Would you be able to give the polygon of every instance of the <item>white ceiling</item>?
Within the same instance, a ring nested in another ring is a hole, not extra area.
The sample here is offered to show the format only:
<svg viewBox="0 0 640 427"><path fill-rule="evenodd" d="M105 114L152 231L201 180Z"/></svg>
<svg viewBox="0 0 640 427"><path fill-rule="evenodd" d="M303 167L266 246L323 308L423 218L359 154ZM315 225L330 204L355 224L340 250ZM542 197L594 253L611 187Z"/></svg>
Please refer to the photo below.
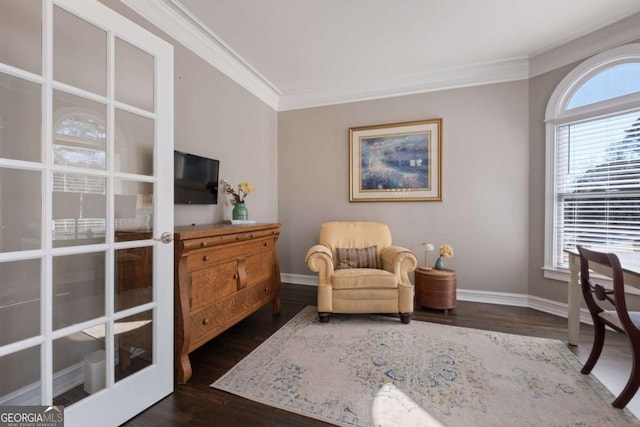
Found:
<svg viewBox="0 0 640 427"><path fill-rule="evenodd" d="M499 66L521 67L531 58L584 35L640 12L640 0L206 0L164 0L165 4L180 12L244 65L282 98L300 96L321 100L323 93L334 98L341 93L342 99L376 97L376 88L385 88L384 96L406 92L402 89L436 77L440 81L459 73Z"/></svg>

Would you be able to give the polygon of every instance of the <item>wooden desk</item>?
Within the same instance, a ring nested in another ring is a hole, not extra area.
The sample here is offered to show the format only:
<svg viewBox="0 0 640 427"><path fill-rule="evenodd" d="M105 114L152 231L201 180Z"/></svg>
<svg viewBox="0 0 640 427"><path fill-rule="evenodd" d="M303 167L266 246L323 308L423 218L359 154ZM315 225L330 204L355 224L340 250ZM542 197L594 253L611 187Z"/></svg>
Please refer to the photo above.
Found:
<svg viewBox="0 0 640 427"><path fill-rule="evenodd" d="M569 254L570 277L568 288L568 343L571 345L578 345L579 339L580 313L583 299L580 282L580 258L577 249L566 249L565 252ZM618 252L617 255L621 264L625 284L633 287L640 288L640 253ZM612 277L611 269L601 265L592 263L592 270L597 273L607 277Z"/></svg>

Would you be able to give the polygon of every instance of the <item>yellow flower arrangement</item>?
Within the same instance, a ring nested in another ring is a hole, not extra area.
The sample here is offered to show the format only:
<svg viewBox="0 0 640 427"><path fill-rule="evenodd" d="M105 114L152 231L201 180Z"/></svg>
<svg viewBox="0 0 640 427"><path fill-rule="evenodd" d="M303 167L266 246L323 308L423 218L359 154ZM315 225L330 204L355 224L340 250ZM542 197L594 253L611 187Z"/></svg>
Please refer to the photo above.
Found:
<svg viewBox="0 0 640 427"><path fill-rule="evenodd" d="M440 253L440 256L444 258L452 258L454 254L454 251L451 245L447 244L442 244L439 249Z"/></svg>
<svg viewBox="0 0 640 427"><path fill-rule="evenodd" d="M241 182L238 186L237 192L231 183L223 179L222 182L226 193L230 195L230 200L233 205L240 203L244 203L246 196L250 195L255 191L255 187L249 182Z"/></svg>

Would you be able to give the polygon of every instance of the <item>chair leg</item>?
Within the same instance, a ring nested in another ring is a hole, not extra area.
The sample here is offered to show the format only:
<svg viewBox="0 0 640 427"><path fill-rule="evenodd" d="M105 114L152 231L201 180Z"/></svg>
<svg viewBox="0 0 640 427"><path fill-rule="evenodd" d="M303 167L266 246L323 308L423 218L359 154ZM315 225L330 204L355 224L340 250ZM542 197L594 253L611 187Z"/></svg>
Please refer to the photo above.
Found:
<svg viewBox="0 0 640 427"><path fill-rule="evenodd" d="M640 386L640 371L634 366L631 373L630 377L626 385L620 395L613 401L612 406L616 408L621 409L625 407L628 403L634 396Z"/></svg>
<svg viewBox="0 0 640 427"><path fill-rule="evenodd" d="M621 409L625 407L632 398L633 398L640 386L640 370L638 366L640 354L640 339L636 339L632 341L630 339L633 355L632 370L629 378L623 390L617 398L613 401L612 405L616 408Z"/></svg>
<svg viewBox="0 0 640 427"><path fill-rule="evenodd" d="M588 359L581 371L582 374L589 374L593 368L598 359L601 354L603 348L605 336L605 327L603 323L596 319L594 319L594 340L592 349Z"/></svg>
<svg viewBox="0 0 640 427"><path fill-rule="evenodd" d="M405 324L409 324L411 320L412 314L413 313L399 313L400 315L401 323Z"/></svg>
<svg viewBox="0 0 640 427"><path fill-rule="evenodd" d="M328 323L330 319L330 313L328 312L318 312L320 324L321 323Z"/></svg>

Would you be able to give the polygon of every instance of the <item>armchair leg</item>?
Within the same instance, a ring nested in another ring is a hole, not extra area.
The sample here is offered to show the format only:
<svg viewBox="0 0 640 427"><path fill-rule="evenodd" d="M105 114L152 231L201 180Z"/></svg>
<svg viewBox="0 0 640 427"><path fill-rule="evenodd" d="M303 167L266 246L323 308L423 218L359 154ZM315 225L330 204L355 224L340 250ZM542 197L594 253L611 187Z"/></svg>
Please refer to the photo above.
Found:
<svg viewBox="0 0 640 427"><path fill-rule="evenodd" d="M318 312L320 324L321 323L328 323L330 319L330 312Z"/></svg>
<svg viewBox="0 0 640 427"><path fill-rule="evenodd" d="M405 324L409 324L411 320L412 314L413 313L400 313L400 315L401 323Z"/></svg>

